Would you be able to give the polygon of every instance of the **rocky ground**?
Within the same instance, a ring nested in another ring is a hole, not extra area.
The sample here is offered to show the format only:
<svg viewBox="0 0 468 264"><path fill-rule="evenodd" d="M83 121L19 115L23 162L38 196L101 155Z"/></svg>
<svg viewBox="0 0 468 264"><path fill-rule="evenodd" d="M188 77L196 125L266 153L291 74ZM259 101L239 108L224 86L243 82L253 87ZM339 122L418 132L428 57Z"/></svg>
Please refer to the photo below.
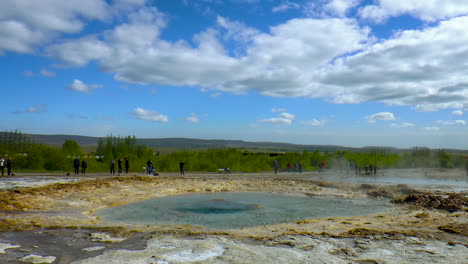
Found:
<svg viewBox="0 0 468 264"><path fill-rule="evenodd" d="M37 188L26 188L0 192L0 263L467 263L468 255L468 227L467 192L455 193L411 188L405 185L383 186L368 184L349 184L310 180L311 174L283 174L259 173L222 175L212 174L196 174L183 177L174 175L157 177L141 176L92 178L75 183L55 184ZM248 192L252 191L311 196L333 196L347 198L356 198L393 199L397 204L390 203L387 211L371 215L352 217L338 217L322 219L306 219L295 222L239 229L219 230L187 225L169 226L118 224L104 221L94 214L97 210L143 200L177 194L207 192Z"/></svg>

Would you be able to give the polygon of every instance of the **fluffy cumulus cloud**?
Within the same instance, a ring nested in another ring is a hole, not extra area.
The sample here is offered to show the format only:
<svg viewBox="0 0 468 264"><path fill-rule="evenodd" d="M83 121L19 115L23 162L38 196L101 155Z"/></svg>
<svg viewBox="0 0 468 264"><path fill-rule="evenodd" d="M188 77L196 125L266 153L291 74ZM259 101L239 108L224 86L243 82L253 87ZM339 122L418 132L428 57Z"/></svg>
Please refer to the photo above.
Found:
<svg viewBox="0 0 468 264"><path fill-rule="evenodd" d="M282 125L291 125L293 121L296 117L295 115L282 111L285 109L279 109L281 110L280 114L276 117L260 120L260 122L265 123L275 124ZM272 112L277 112L277 109L272 109Z"/></svg>
<svg viewBox="0 0 468 264"><path fill-rule="evenodd" d="M463 108L468 107L468 95L466 91L468 83L466 77L468 72L465 66L465 59L468 55L468 48L465 44L468 40L468 34L465 33L465 29L468 24L468 17L458 17L421 30L410 30L399 32L392 38L370 46L362 52L339 59L327 69L321 80L322 84L330 86L333 94L335 90L334 102L341 103L357 103L367 101L378 101L393 105L413 105L418 111L431 111L449 108Z"/></svg>
<svg viewBox="0 0 468 264"><path fill-rule="evenodd" d="M238 93L254 90L269 96L303 96L320 97L326 93L314 80L316 71L338 56L364 48L370 30L360 27L353 19L295 19L271 28L270 32L263 33L237 22L220 17L217 18L217 27L209 28L193 37L193 44L185 41L170 42L160 39L160 33L166 26L165 16L154 8L148 8L131 14L128 22L102 34L64 41L48 48L49 55L75 66L81 66L95 59L104 71L114 73L116 79L127 82L138 83L153 83L176 86L181 85L206 87L208 89ZM237 56L229 55L222 43L225 38L237 42L244 50Z"/></svg>
<svg viewBox="0 0 468 264"><path fill-rule="evenodd" d="M168 116L162 114L155 111L145 109L141 108L136 108L130 112L130 114L138 119L147 121L156 122L167 123L168 121Z"/></svg>
<svg viewBox="0 0 468 264"><path fill-rule="evenodd" d="M0 2L0 53L7 51L13 51L25 53L33 51L35 45L45 42L55 34L64 33L73 33L80 32L85 25L85 20L105 20L110 18L109 7L106 1L102 0L71 0L67 1L55 0L44 0L40 1L22 0L4 0Z"/></svg>
<svg viewBox="0 0 468 264"><path fill-rule="evenodd" d="M185 120L191 123L199 123L201 121L198 115L199 114L194 113L191 113L190 116L185 118Z"/></svg>
<svg viewBox="0 0 468 264"><path fill-rule="evenodd" d="M357 0L340 0L320 1L319 11L328 15L317 18L296 18L271 27L265 32L250 27L241 22L217 16L212 27L207 28L188 39L169 41L163 39L161 32L170 29L167 16L154 7L143 7L145 0L121 0L117 1L91 0L46 0L33 4L26 5L27 0L7 0L0 3L0 53L7 51L32 52L36 43L43 43L55 33L71 33L81 31L87 21L94 20L103 21L111 19L123 9L127 17L119 19L120 23L105 31L72 39L66 39L45 48L46 54L71 66L81 67L92 61L97 63L101 70L113 74L116 80L131 83L202 87L207 91L239 94L255 91L266 96L281 97L303 97L320 98L333 103L356 103L375 101L391 105L409 105L420 111L432 111L451 108L462 110L468 108L468 71L466 66L468 35L466 31L468 24L468 2L456 1L415 0L401 1L380 0L369 6L360 8L361 16L370 19L408 14L427 21L446 20L428 25L418 30L397 31L390 39L376 41L368 27L364 26L355 19L345 17L348 11L365 2ZM298 8L292 1L283 1L276 11ZM234 43L240 50L232 52L227 49L226 42ZM269 121L287 123L289 119Z"/></svg>
<svg viewBox="0 0 468 264"><path fill-rule="evenodd" d="M452 113L452 115L461 116L465 113L464 112L460 110L454 110Z"/></svg>
<svg viewBox="0 0 468 264"><path fill-rule="evenodd" d="M403 1L387 0L377 0L374 5L370 5L363 7L360 11L360 15L364 18L371 19L380 22L384 21L388 18L407 14L426 21L434 21L442 19L452 18L458 16L468 14L468 2L463 0L446 0L442 1L438 0L407 0Z"/></svg>
<svg viewBox="0 0 468 264"><path fill-rule="evenodd" d="M111 48L104 42L93 37L85 37L80 39L64 41L64 42L47 47L47 51L49 55L64 62L69 65L74 66L83 66L92 60L96 60L105 58L111 55Z"/></svg>
<svg viewBox="0 0 468 264"><path fill-rule="evenodd" d="M103 88L103 86L102 85L92 84L87 84L79 80L75 79L73 82L73 83L68 86L67 85L67 89L78 92L85 93L90 93L94 90Z"/></svg>
<svg viewBox="0 0 468 264"><path fill-rule="evenodd" d="M389 121L396 120L396 118L393 113L387 112L380 112L366 117L369 123L374 123L379 120L385 121Z"/></svg>

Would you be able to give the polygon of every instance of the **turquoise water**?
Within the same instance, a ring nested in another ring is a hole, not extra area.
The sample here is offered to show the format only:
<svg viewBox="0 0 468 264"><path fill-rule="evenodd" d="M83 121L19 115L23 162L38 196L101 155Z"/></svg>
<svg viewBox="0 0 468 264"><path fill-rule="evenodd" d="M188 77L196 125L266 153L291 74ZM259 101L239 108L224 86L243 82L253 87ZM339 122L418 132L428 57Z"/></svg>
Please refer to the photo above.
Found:
<svg viewBox="0 0 468 264"><path fill-rule="evenodd" d="M387 200L365 199L345 199L333 197L290 196L278 194L255 192L257 193L226 193L207 193L180 195L146 200L141 202L100 210L95 214L107 221L140 224L169 225L178 225L187 224L208 227L206 228L221 229L240 228L289 222L313 218L339 217L364 215L385 210L392 206Z"/></svg>

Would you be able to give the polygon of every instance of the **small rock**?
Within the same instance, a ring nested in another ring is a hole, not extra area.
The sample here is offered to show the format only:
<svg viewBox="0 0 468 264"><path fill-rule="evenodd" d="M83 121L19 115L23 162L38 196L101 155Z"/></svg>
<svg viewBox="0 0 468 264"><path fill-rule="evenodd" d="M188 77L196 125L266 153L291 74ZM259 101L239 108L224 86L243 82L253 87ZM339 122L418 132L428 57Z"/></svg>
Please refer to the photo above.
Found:
<svg viewBox="0 0 468 264"><path fill-rule="evenodd" d="M17 248L21 246L17 245L13 245L9 243L0 243L0 254L4 254L6 253L5 250L8 249L13 248Z"/></svg>
<svg viewBox="0 0 468 264"><path fill-rule="evenodd" d="M123 238L111 237L109 234L105 233L93 233L89 236L91 237L91 241L96 242L108 242L112 243L124 241L127 238Z"/></svg>
<svg viewBox="0 0 468 264"><path fill-rule="evenodd" d="M82 251L86 251L88 252L101 250L106 248L103 246L93 246L95 247L90 247L82 249Z"/></svg>
<svg viewBox="0 0 468 264"><path fill-rule="evenodd" d="M55 261L56 257L54 256L47 256L45 257L37 255L32 254L24 257L18 261L31 263L35 264L48 263L52 263Z"/></svg>

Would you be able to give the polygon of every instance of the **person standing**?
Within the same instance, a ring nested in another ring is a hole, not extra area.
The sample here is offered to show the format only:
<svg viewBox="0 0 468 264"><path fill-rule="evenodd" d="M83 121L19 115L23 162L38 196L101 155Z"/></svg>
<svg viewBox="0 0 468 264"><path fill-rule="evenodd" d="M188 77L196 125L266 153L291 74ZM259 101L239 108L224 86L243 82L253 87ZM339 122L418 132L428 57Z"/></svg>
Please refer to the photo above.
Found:
<svg viewBox="0 0 468 264"><path fill-rule="evenodd" d="M278 172L279 164L278 165L278 161L276 158L273 163L273 166L275 174L279 173Z"/></svg>
<svg viewBox="0 0 468 264"><path fill-rule="evenodd" d="M110 173L111 175L115 175L115 161L113 158L110 165Z"/></svg>
<svg viewBox="0 0 468 264"><path fill-rule="evenodd" d="M185 164L182 160L179 164L180 170L180 174L183 175L185 174L185 166L184 168Z"/></svg>
<svg viewBox="0 0 468 264"><path fill-rule="evenodd" d="M77 156L74 160L74 174L77 175L79 174L80 161Z"/></svg>
<svg viewBox="0 0 468 264"><path fill-rule="evenodd" d="M151 174L153 169L153 164L151 160L148 160L147 163L147 174Z"/></svg>
<svg viewBox="0 0 468 264"><path fill-rule="evenodd" d="M129 161L126 157L125 159L125 163L124 161L125 169L126 174L128 174L129 168Z"/></svg>
<svg viewBox="0 0 468 264"><path fill-rule="evenodd" d="M121 168L123 168L122 165L122 160L120 157L118 160L118 175L122 174L123 169Z"/></svg>
<svg viewBox="0 0 468 264"><path fill-rule="evenodd" d="M83 176L86 172L87 164L87 163L85 159L83 159L81 163L82 171Z"/></svg>
<svg viewBox="0 0 468 264"><path fill-rule="evenodd" d="M0 158L0 168L2 175L3 177L4 175L4 169L5 161L3 157L1 155Z"/></svg>
<svg viewBox="0 0 468 264"><path fill-rule="evenodd" d="M13 162L11 157L9 157L6 163L7 169L7 174L10 176L12 174L12 170Z"/></svg>

